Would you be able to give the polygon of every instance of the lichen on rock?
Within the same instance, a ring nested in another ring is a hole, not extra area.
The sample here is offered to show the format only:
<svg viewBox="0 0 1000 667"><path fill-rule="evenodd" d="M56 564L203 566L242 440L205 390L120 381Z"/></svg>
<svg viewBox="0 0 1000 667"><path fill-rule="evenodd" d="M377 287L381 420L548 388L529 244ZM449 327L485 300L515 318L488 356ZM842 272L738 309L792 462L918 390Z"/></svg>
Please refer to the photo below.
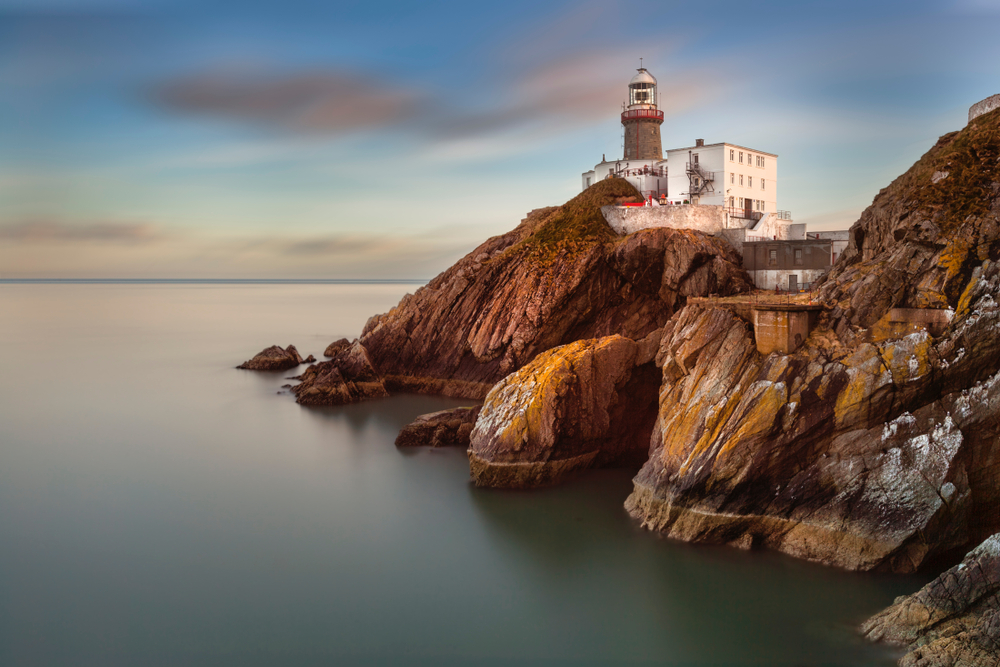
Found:
<svg viewBox="0 0 1000 667"><path fill-rule="evenodd" d="M659 380L648 351L644 360L642 345L627 338L615 335L598 339L579 341L546 351L520 370L499 382L488 395L471 436L470 464L474 480L479 486L530 487L559 481L572 472L591 466L637 464L644 459L655 410L653 402Z"/></svg>

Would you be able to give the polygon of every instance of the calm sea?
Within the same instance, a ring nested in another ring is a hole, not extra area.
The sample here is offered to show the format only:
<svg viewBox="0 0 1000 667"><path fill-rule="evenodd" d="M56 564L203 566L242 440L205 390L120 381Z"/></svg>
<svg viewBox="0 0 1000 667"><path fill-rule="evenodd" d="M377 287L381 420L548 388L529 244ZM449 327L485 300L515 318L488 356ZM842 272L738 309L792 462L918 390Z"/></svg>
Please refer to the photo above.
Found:
<svg viewBox="0 0 1000 667"><path fill-rule="evenodd" d="M527 492L482 491L471 486L464 451L394 448L395 433L417 415L467 402L413 395L331 409L301 409L281 387L291 373L261 374L233 369L266 345L294 343L303 354L320 355L330 340L358 335L368 315L387 310L415 284L111 283L0 284L0 665L137 665L790 665L892 665L894 655L857 639L855 624L924 580L847 573L774 555L677 544L638 529L621 507L630 487L630 471L597 471L559 488Z"/></svg>

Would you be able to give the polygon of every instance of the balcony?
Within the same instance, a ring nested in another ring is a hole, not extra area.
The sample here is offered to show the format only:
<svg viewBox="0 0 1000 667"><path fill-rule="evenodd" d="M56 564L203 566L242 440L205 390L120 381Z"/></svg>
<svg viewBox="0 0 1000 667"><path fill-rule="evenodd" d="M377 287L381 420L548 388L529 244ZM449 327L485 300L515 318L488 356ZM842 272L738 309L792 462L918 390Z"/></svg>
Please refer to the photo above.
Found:
<svg viewBox="0 0 1000 667"><path fill-rule="evenodd" d="M664 112L654 109L636 109L624 111L621 115L621 120L623 121L635 119L654 119L662 122L664 118Z"/></svg>

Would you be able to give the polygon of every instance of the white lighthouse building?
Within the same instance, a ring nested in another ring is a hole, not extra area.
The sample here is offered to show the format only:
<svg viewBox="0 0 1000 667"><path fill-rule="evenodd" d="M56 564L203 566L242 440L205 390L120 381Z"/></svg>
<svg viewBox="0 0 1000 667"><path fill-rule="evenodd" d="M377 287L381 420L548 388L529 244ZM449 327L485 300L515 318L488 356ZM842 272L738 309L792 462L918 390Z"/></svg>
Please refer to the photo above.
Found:
<svg viewBox="0 0 1000 667"><path fill-rule="evenodd" d="M657 79L644 68L640 68L628 85L626 105L620 116L624 130L624 148L622 158L611 161L603 160L591 170L582 174L583 190L603 178L623 177L633 184L645 197L659 204L715 206L724 208L728 217L759 221L767 213L778 213L778 155L729 142L707 144L699 138L693 145L662 151L660 128L665 116L658 108ZM781 211L780 219L789 219L787 212Z"/></svg>

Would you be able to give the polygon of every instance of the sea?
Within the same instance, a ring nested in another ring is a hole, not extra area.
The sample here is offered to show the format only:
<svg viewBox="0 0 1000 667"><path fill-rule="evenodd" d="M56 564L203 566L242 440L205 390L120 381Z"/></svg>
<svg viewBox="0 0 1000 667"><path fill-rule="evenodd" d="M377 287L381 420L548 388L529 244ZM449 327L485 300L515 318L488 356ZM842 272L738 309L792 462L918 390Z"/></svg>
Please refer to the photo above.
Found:
<svg viewBox="0 0 1000 667"><path fill-rule="evenodd" d="M291 345L320 359L328 342L357 337L369 315L386 311L420 282L250 281L9 281L0 281L0 662L2 666L452 666L833 666L894 665L899 651L863 642L857 624L930 578L852 573L768 553L673 542L641 528L622 508L635 470L594 470L558 487L527 491L480 490L471 483L464 450L395 448L398 429L422 414L470 402L416 394L322 409L300 407L284 387L295 372L262 373L234 368L270 344Z"/></svg>

